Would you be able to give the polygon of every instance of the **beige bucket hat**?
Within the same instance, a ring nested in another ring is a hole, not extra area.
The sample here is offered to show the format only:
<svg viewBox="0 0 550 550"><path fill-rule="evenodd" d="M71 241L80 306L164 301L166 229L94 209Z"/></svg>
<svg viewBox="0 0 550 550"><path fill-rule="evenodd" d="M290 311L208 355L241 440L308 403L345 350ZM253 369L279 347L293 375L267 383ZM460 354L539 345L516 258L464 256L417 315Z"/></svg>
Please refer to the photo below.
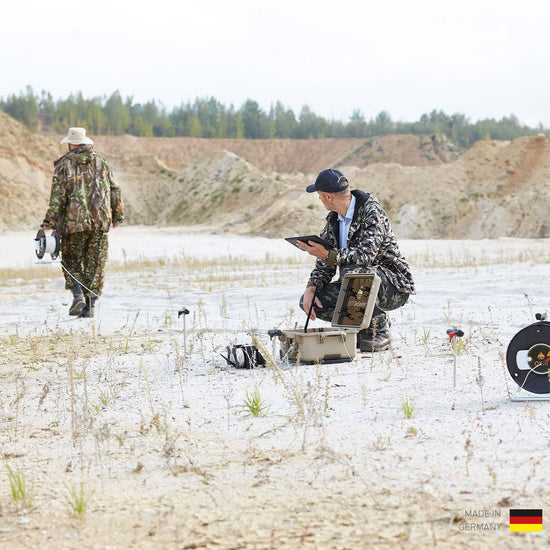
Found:
<svg viewBox="0 0 550 550"><path fill-rule="evenodd" d="M94 143L93 140L86 136L86 131L84 128L76 127L71 127L68 132L68 136L64 137L60 144L68 143L73 145L88 144L92 145Z"/></svg>

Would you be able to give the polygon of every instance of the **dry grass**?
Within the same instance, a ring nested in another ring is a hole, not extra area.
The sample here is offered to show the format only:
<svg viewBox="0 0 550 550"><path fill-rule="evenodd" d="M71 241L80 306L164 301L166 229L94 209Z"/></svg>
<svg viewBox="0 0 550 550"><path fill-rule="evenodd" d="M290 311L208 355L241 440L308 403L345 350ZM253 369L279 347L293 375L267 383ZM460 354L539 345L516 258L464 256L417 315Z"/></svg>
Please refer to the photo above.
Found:
<svg viewBox="0 0 550 550"><path fill-rule="evenodd" d="M177 282L188 284L193 287L205 289L209 291L227 288L254 286L265 286L303 279L305 271L311 270L311 261L305 256L279 258L268 254L259 258L251 258L244 256L221 255L214 258L198 258L179 256L168 259L164 258L152 259L141 256L131 260L117 261L108 261L106 275L115 274L142 281L149 279L157 279L160 285ZM43 287L46 282L59 278L61 270L60 264L51 264L47 265L36 265L31 268L0 268L0 287L21 287L22 283L34 285L35 289Z"/></svg>
<svg viewBox="0 0 550 550"><path fill-rule="evenodd" d="M526 263L543 264L550 263L550 252L547 246L536 244L536 240L529 248L521 250L513 250L501 248L495 252L494 249L488 250L471 250L465 249L453 251L452 246L452 241L449 241L449 250L444 253L439 253L431 251L409 254L407 258L411 265L420 268L437 268L462 269L479 267L493 265L507 265L519 263Z"/></svg>
<svg viewBox="0 0 550 550"><path fill-rule="evenodd" d="M301 280L305 271L311 270L311 259L306 255L280 258L267 253L263 257L253 258L245 256L221 255L217 257L191 257L183 255L166 258L151 259L144 256L118 261L108 261L107 272L133 277L138 272L140 277L155 276L161 271L166 278L204 287L208 290L216 290L222 288L233 288L226 283L237 280L241 286L263 286ZM534 241L532 245L521 250L502 248L487 253L483 250L451 249L443 253L431 251L409 254L408 259L413 268L442 268L463 269L494 265L506 265L518 263L534 263L539 264L550 263L550 250ZM39 265L29 268L0 268L0 287L12 287L19 286L23 283L33 283L43 287L43 282L58 278L61 267L57 264Z"/></svg>

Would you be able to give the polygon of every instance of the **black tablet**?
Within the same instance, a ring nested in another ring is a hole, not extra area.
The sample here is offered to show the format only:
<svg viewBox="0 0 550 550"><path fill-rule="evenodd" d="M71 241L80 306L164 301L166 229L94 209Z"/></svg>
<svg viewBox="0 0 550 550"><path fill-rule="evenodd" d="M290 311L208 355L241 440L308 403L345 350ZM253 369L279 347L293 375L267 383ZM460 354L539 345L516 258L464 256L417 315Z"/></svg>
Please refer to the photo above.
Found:
<svg viewBox="0 0 550 550"><path fill-rule="evenodd" d="M322 245L328 250L332 249L332 245L327 241L321 238L317 235L309 235L307 236L301 236L295 237L285 238L285 240L297 247L297 242L299 241L303 242L307 244L309 240Z"/></svg>

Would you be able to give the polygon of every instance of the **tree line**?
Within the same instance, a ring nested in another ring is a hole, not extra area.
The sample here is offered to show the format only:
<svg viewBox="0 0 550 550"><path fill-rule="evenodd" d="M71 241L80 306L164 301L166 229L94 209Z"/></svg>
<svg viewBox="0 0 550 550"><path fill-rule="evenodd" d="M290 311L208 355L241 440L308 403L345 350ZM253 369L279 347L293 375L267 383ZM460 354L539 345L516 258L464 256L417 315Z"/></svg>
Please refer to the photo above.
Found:
<svg viewBox="0 0 550 550"><path fill-rule="evenodd" d="M317 115L305 104L298 114L278 101L265 111L255 100L248 99L238 108L224 105L213 97L195 99L168 111L163 104L153 99L144 104L134 102L132 97L123 98L117 90L109 96L86 98L79 92L64 99L54 99L51 93L44 91L37 95L30 86L25 91L0 98L0 109L31 128L44 133L65 133L69 126L84 126L91 135L119 135L128 134L144 137L178 137L269 139L282 138L304 139L313 138L367 138L392 134L407 134L420 135L433 134L444 135L462 148L468 148L480 139L512 140L518 137L550 132L540 124L537 128L522 125L514 114L500 119L485 119L472 122L463 114L448 115L439 109L424 114L415 122L395 122L386 110L367 120L359 109L354 110L348 121L329 120Z"/></svg>

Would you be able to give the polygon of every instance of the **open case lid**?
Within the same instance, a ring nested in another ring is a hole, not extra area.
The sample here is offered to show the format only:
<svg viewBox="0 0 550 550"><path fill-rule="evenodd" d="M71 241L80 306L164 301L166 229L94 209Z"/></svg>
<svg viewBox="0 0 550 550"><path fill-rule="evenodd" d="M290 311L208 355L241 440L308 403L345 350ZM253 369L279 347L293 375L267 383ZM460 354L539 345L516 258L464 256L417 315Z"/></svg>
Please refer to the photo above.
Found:
<svg viewBox="0 0 550 550"><path fill-rule="evenodd" d="M376 273L376 268L374 268L362 273L357 273L353 272L345 274L343 279L331 325L334 327L360 330L368 327L370 323L380 285L380 278Z"/></svg>

